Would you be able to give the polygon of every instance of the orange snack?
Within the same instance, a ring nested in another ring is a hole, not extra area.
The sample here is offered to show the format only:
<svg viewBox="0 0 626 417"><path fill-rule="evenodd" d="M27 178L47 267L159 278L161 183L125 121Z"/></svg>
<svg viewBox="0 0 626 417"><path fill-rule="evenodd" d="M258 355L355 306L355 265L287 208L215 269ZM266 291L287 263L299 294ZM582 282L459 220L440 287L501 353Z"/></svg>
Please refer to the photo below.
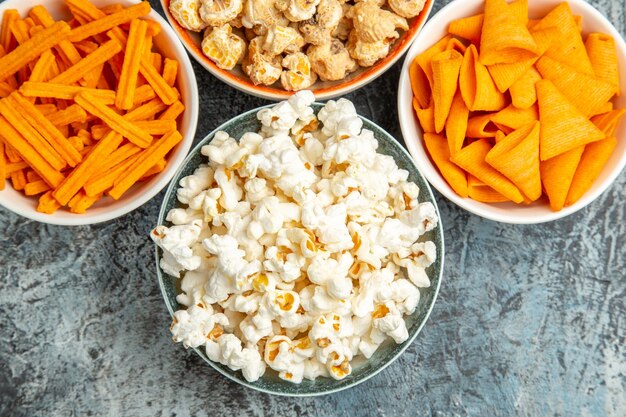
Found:
<svg viewBox="0 0 626 417"><path fill-rule="evenodd" d="M80 26L74 29L69 33L68 38L71 42L76 42L97 34L107 31L115 27L132 20L147 15L150 11L150 4L144 1L136 5L127 8L121 11L90 22Z"/></svg>
<svg viewBox="0 0 626 417"><path fill-rule="evenodd" d="M480 62L484 65L490 65L502 63L509 63L538 56L539 51L535 41L528 30L525 23L519 20L511 9L505 0L485 0L485 13L480 44Z"/></svg>
<svg viewBox="0 0 626 417"><path fill-rule="evenodd" d="M461 54L453 50L448 50L435 55L432 60L433 86L433 97L434 109L435 131L438 133L442 131L445 125L457 88L459 73L463 58Z"/></svg>
<svg viewBox="0 0 626 417"><path fill-rule="evenodd" d="M82 58L72 43L66 40L61 40L57 46L58 51L62 59L72 65L77 63ZM29 14L37 23L46 28L54 25L55 21L45 8L41 5L37 5L30 10Z"/></svg>
<svg viewBox="0 0 626 417"><path fill-rule="evenodd" d="M56 186L63 181L63 175L57 170L53 168L47 160L43 158L23 136L16 130L13 127L4 117L0 117L0 129L2 137L6 143L10 145L30 167L38 173L46 182L52 186Z"/></svg>
<svg viewBox="0 0 626 417"><path fill-rule="evenodd" d="M60 126L67 125L76 122L84 122L87 117L86 112L79 106L74 104L63 110L59 110L53 113L46 116L46 117L53 125Z"/></svg>
<svg viewBox="0 0 626 417"><path fill-rule="evenodd" d="M565 65L551 58L544 56L536 64L538 70L544 79L551 81L567 99L579 109L582 114L588 117L592 115L601 106L612 98L615 93L615 89L613 85L597 78L581 72L577 72L574 68Z"/></svg>
<svg viewBox="0 0 626 417"><path fill-rule="evenodd" d="M49 74L52 66L55 61L55 57L53 53L49 50L43 53L37 61L33 68L30 76L29 81L36 82L46 81Z"/></svg>
<svg viewBox="0 0 626 417"><path fill-rule="evenodd" d="M581 146L540 163L540 168L542 184L549 199L551 210L558 211L564 207L567 195L585 147Z"/></svg>
<svg viewBox="0 0 626 417"><path fill-rule="evenodd" d="M449 35L442 39L430 48L419 55L415 59L419 66L422 70L428 80L432 89L433 84L433 80L432 67L431 65L433 57L438 54L445 51L449 41L452 37Z"/></svg>
<svg viewBox="0 0 626 417"><path fill-rule="evenodd" d="M59 84L70 84L79 80L102 64L106 62L122 50L119 43L113 40L110 40L69 68L49 81L52 83Z"/></svg>
<svg viewBox="0 0 626 417"><path fill-rule="evenodd" d="M119 133L130 141L138 146L145 148L152 142L152 136L125 119L114 111L109 108L95 97L85 93L80 93L74 98L75 102L89 113L99 118L113 130Z"/></svg>
<svg viewBox="0 0 626 417"><path fill-rule="evenodd" d="M476 116L469 118L467 127L466 136L470 138L491 138L496 136L496 132L500 129L491 121L492 114L484 114L482 115Z"/></svg>
<svg viewBox="0 0 626 417"><path fill-rule="evenodd" d="M539 145L539 122L533 122L513 132L498 142L489 152L486 156L485 160L514 183L526 197L532 201L536 200L541 196L542 192L540 174Z"/></svg>
<svg viewBox="0 0 626 417"><path fill-rule="evenodd" d="M107 194L117 200L153 166L161 159L165 157L173 147L181 141L182 137L178 131L172 131L155 142L149 147L141 153L133 165L114 183L114 187Z"/></svg>
<svg viewBox="0 0 626 417"><path fill-rule="evenodd" d="M87 196L95 196L100 195L114 186L115 181L123 175L138 159L139 155L133 155L135 156L130 156L126 159L111 167L107 170L95 177L94 177L83 186L84 190Z"/></svg>
<svg viewBox="0 0 626 417"><path fill-rule="evenodd" d="M163 135L168 133L171 131L176 129L177 124L175 120L144 120L142 121L135 121L134 124L141 129L145 130L148 134L153 135Z"/></svg>
<svg viewBox="0 0 626 417"><path fill-rule="evenodd" d="M450 161L450 151L444 137L434 134L424 133L424 142L429 153L433 161L442 175L453 190L462 197L468 197L468 183L467 176L464 171Z"/></svg>
<svg viewBox="0 0 626 417"><path fill-rule="evenodd" d="M6 121L11 124L32 147L58 172L66 166L65 162L61 156L54 147L49 144L22 116L12 104L11 102L7 102L8 98L0 100L0 112Z"/></svg>
<svg viewBox="0 0 626 417"><path fill-rule="evenodd" d="M56 200L63 205L66 205L69 201L82 187L98 169L100 164L119 146L123 139L121 135L116 132L112 131L103 138L96 144L85 158L54 191L53 195Z"/></svg>
<svg viewBox="0 0 626 417"><path fill-rule="evenodd" d="M497 89L486 67L478 61L478 53L475 46L471 45L466 51L461 67L459 79L459 86L464 100L467 107L470 111L498 111L505 107L506 103L504 95Z"/></svg>
<svg viewBox="0 0 626 417"><path fill-rule="evenodd" d="M141 60L140 67L140 73L152 87L157 96L167 105L173 104L178 99L178 95L174 89L168 85L168 84L150 62L145 57Z"/></svg>
<svg viewBox="0 0 626 417"><path fill-rule="evenodd" d="M518 188L512 182L486 162L485 158L492 148L487 139L481 139L465 147L455 154L450 157L451 161L458 166L476 177L495 190L509 199L517 203L524 201L524 198Z"/></svg>
<svg viewBox="0 0 626 417"><path fill-rule="evenodd" d="M149 178L163 171L167 165L167 160L163 158L162 158L141 177L140 180L144 180Z"/></svg>
<svg viewBox="0 0 626 417"><path fill-rule="evenodd" d="M582 197L592 186L595 181L599 176L606 163L611 156L617 144L617 140L613 137L608 138L586 145L574 174L565 202L565 206L572 205Z"/></svg>
<svg viewBox="0 0 626 417"><path fill-rule="evenodd" d="M135 93L139 72L140 63L144 49L144 42L146 38L147 24L141 20L133 20L131 24L122 67L116 99L116 106L120 109L130 109L134 104Z"/></svg>
<svg viewBox="0 0 626 417"><path fill-rule="evenodd" d="M20 89L21 94L27 97L39 97L52 98L66 100L73 100L76 95L82 92L86 92L95 97L104 104L109 105L114 104L115 98L115 92L111 90L101 90L76 86L38 82L30 82L28 81L23 83Z"/></svg>
<svg viewBox="0 0 626 417"><path fill-rule="evenodd" d="M618 125L620 121L624 114L626 114L626 109L616 109L604 114L594 116L591 120L608 138L615 135Z"/></svg>
<svg viewBox="0 0 626 417"><path fill-rule="evenodd" d="M539 120L539 115L537 106L532 106L526 109L519 109L512 105L510 105L497 113L491 115L490 120L498 127L503 130L513 130L518 129L535 121Z"/></svg>
<svg viewBox="0 0 626 417"><path fill-rule="evenodd" d="M12 97L24 118L45 138L47 142L54 146L59 153L69 166L73 167L80 162L82 158L67 141L65 137L38 109L19 94L13 93Z"/></svg>
<svg viewBox="0 0 626 417"><path fill-rule="evenodd" d="M15 40L11 32L11 27L15 21L19 20L20 16L17 10L13 9L7 9L4 13L1 27L0 38L0 43L4 50L5 51L9 51L13 49Z"/></svg>
<svg viewBox="0 0 626 417"><path fill-rule="evenodd" d="M52 214L58 210L62 206L52 195L52 191L48 191L41 196L39 200L39 203L37 207L37 211L47 214Z"/></svg>
<svg viewBox="0 0 626 417"><path fill-rule="evenodd" d="M37 180L32 182L27 182L24 187L24 195L30 196L37 195L50 190L50 186L43 180Z"/></svg>
<svg viewBox="0 0 626 417"><path fill-rule="evenodd" d="M0 190L3 190L5 187L5 179L7 176L7 163L5 153L5 147L4 143L1 139L0 142Z"/></svg>
<svg viewBox="0 0 626 417"><path fill-rule="evenodd" d="M42 30L27 41L8 53L0 59L0 81L4 81L8 77L16 73L17 71L65 38L70 30L69 26L64 22L56 22L55 24Z"/></svg>
<svg viewBox="0 0 626 417"><path fill-rule="evenodd" d="M469 111L461 94L460 89L456 94L452 103L450 113L445 125L445 131L447 138L450 154L454 154L462 148L466 135L468 124Z"/></svg>
<svg viewBox="0 0 626 417"><path fill-rule="evenodd" d="M84 213L103 196L101 194L93 196L89 196L84 193L84 191L80 191L75 197L70 207L70 212L76 214L80 214Z"/></svg>
<svg viewBox="0 0 626 417"><path fill-rule="evenodd" d="M574 149L591 142L603 139L606 135L581 113L564 97L550 81L542 80L536 84L539 107L541 127L540 157L543 162L556 156Z"/></svg>
<svg viewBox="0 0 626 417"><path fill-rule="evenodd" d="M178 63L176 60L165 58L163 66L163 78L169 86L173 87L175 85L178 72Z"/></svg>
<svg viewBox="0 0 626 417"><path fill-rule="evenodd" d="M180 101L176 101L164 111L161 114L158 118L158 120L176 120L183 113L185 109L184 105Z"/></svg>
<svg viewBox="0 0 626 417"><path fill-rule="evenodd" d="M496 191L492 188L486 185L480 185L478 186L470 186L468 189L468 196L474 200L485 203L498 203L512 201Z"/></svg>
<svg viewBox="0 0 626 417"><path fill-rule="evenodd" d="M435 129L434 108L432 104L429 107L422 109L417 106L417 102L414 98L413 102L413 106L421 126L423 131L426 133L435 133Z"/></svg>
<svg viewBox="0 0 626 417"><path fill-rule="evenodd" d="M519 78L512 84L509 90L511 97L513 106L519 109L527 109L534 105L537 100L535 84L542 79L541 74L533 67L531 67Z"/></svg>
<svg viewBox="0 0 626 417"><path fill-rule="evenodd" d="M585 47L591 63L595 76L601 80L613 85L615 88L615 94L620 95L619 84L618 62L616 52L615 41L611 36L599 33L592 33L586 38Z"/></svg>

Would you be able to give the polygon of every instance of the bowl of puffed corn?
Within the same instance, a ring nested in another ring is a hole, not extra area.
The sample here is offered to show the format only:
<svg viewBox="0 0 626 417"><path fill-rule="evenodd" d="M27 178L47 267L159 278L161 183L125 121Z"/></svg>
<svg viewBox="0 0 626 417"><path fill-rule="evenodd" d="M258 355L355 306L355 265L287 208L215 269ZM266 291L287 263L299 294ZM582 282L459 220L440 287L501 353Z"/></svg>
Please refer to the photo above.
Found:
<svg viewBox="0 0 626 417"><path fill-rule="evenodd" d="M298 396L327 394L352 387L375 375L398 358L415 339L428 318L439 289L443 269L444 243L439 213L433 195L408 153L387 132L357 114L354 105L345 98L319 105L310 91L304 90L277 104L249 111L224 124L199 143L177 173L164 198L157 226L150 233L156 245L157 272L163 296L172 318L170 329L173 341L193 350L218 372L244 386L272 394Z"/></svg>
<svg viewBox="0 0 626 417"><path fill-rule="evenodd" d="M371 82L391 67L406 51L422 28L433 6L434 0L389 0L360 2L336 0L160 0L168 19L191 55L212 74L224 82L246 93L272 100L283 100L299 90L312 90L318 99L330 99L353 91Z"/></svg>

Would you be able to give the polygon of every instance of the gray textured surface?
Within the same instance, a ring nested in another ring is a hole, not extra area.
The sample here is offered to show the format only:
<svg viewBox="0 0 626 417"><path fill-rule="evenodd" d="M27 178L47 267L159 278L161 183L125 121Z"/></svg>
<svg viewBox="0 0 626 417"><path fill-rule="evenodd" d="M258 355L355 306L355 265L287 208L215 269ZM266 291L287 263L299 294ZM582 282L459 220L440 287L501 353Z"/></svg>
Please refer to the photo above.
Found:
<svg viewBox="0 0 626 417"><path fill-rule="evenodd" d="M249 416L397 416L508 416L512 415L623 416L626 409L626 209L626 175L622 174L612 188L586 209L566 219L540 226L510 226L479 219L438 197L445 227L447 250L445 276L440 296L429 322L417 340L397 362L358 388L321 398L291 399L268 396L236 386L205 365L199 357L170 342L167 312L155 282L152 244L146 236L156 218L162 194L135 212L113 222L91 227L67 228L46 226L28 221L0 208L0 416L174 416L244 415ZM201 92L201 118L198 133L199 138L232 116L264 103L219 83L196 65ZM400 65L360 92L349 95L360 112L399 138L395 107L395 93ZM626 22L623 0L592 1L624 34ZM446 2L439 0L436 9Z"/></svg>

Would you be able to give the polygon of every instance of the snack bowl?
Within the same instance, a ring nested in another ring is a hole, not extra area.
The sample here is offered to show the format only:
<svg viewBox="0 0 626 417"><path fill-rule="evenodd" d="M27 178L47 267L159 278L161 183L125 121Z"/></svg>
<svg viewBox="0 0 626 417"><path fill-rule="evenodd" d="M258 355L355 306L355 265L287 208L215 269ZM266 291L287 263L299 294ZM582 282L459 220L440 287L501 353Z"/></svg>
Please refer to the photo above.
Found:
<svg viewBox="0 0 626 417"><path fill-rule="evenodd" d="M177 85L186 109L179 119L178 127L183 137L182 141L170 152L166 168L149 180L136 184L118 200L114 200L110 197L103 198L96 203L84 214L74 214L59 208L54 214L44 214L36 210L38 198L25 196L11 187L9 183L0 193L0 205L22 216L44 223L60 225L83 225L99 223L117 218L134 210L149 201L166 186L184 160L193 142L196 130L199 104L196 79L190 60L183 46L175 33L167 23L156 11L152 10L147 17L159 23L162 28L161 33L155 37L155 45L164 56L178 61L179 67ZM64 19L70 16L69 11L62 0L40 0L26 2L22 0L6 0L0 4L0 16L8 9L17 9L21 16L25 16L31 8L38 4L44 6L55 19ZM140 2L136 0L90 0L97 8L117 3L128 7Z"/></svg>
<svg viewBox="0 0 626 417"><path fill-rule="evenodd" d="M314 381L306 380L296 384L279 379L276 373L268 368L264 376L255 382L248 382L242 376L240 371L234 371L223 365L209 360L202 347L194 349L209 365L226 377L249 388L272 394L290 396L312 396L332 393L352 387L372 377L389 365L400 356L415 339L426 322L434 305L442 279L444 255L444 240L441 219L437 210L440 221L437 227L423 235L422 239L433 241L437 251L437 260L425 270L431 282L431 287L420 289L420 300L416 310L411 316L404 316L410 337L403 343L397 345L388 339L374 354L369 360L357 356L351 363L353 367L352 374L342 380L320 377ZM174 177L164 196L157 224L171 226L166 220L167 213L172 209L182 206L177 199L178 182L186 176L191 175L200 164L206 163L206 157L201 154L201 148L211 142L218 131L227 131L233 138L238 138L246 132L258 131L261 125L256 116L261 107L242 114L223 124L203 139L191 152ZM420 189L419 202L430 202L436 207L436 202L427 182L422 176L410 156L393 137L369 120L363 118L363 127L372 131L379 143L378 152L393 156L399 168L409 171L409 181L415 182ZM175 311L185 307L177 302L176 297L181 291L180 287L181 279L170 276L163 271L160 266L162 251L157 245L155 253L157 276L163 297L169 313L173 317ZM313 104L314 111L318 112L322 104Z"/></svg>
<svg viewBox="0 0 626 417"><path fill-rule="evenodd" d="M626 166L626 123L622 122L616 133L617 146L593 185L577 202L556 212L552 211L545 196L530 205L520 205L512 203L482 203L468 198L464 198L455 193L442 176L428 154L422 139L423 132L419 124L412 105L413 96L409 74L409 68L414 58L423 52L447 34L448 24L454 20L482 13L485 0L454 0L432 17L420 33L406 55L401 74L398 90L398 115L403 136L408 149L424 175L431 185L447 198L462 208L476 215L495 221L516 224L532 224L553 221L575 213L588 205L600 196L614 181ZM614 38L618 57L618 63L621 70L620 91L626 91L626 79L623 75L623 70L626 66L626 44L622 36L608 20L597 10L583 0L568 0L572 13L582 17L582 29L583 37L592 32L606 33ZM529 14L531 18L537 18L544 15L563 1L559 0L530 0L529 5ZM626 96L623 94L613 99L614 108L626 108Z"/></svg>
<svg viewBox="0 0 626 417"><path fill-rule="evenodd" d="M423 10L419 15L409 20L409 29L401 34L400 38L396 40L388 55L369 68L360 68L355 72L348 75L345 79L337 81L323 81L319 80L307 89L314 91L317 100L324 100L341 96L363 87L383 74L405 53L421 30L429 15L434 4L435 0L426 0ZM227 84L241 91L258 97L276 101L286 99L294 93L283 89L280 85L267 86L254 84L242 70L239 65L230 71L219 68L208 58L203 54L200 44L202 40L202 32L198 33L187 30L180 25L172 15L169 9L171 0L161 0L161 4L168 20L193 58L213 75Z"/></svg>

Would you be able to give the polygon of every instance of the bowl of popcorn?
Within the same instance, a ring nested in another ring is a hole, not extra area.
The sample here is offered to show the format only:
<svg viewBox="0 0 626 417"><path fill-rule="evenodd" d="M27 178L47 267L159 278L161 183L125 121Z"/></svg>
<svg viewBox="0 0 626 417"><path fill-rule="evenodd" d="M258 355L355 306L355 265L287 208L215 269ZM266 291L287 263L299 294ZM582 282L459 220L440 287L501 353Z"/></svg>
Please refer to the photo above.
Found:
<svg viewBox="0 0 626 417"><path fill-rule="evenodd" d="M171 27L147 2L98 0L43 0L36 2L6 0L0 6L2 21L0 35L0 176L0 204L20 215L45 223L64 225L82 225L107 221L128 213L148 201L165 187L187 155L195 134L198 110L197 85L189 57Z"/></svg>
<svg viewBox="0 0 626 417"><path fill-rule="evenodd" d="M352 102L342 99L318 105L310 91L300 91L284 102L247 112L219 127L195 148L176 175L165 196L157 225L150 234L155 243L158 277L164 298L173 319L170 327L174 341L193 349L221 374L248 387L273 394L298 396L326 394L349 388L375 375L395 360L416 337L429 316L439 289L443 267L444 245L438 210L428 185L409 156L393 137L371 122L358 116Z"/></svg>
<svg viewBox="0 0 626 417"><path fill-rule="evenodd" d="M306 89L313 90L317 99L327 99L343 95L367 84L390 68L408 48L428 17L434 0L392 0L370 1L322 0L160 0L168 19L192 56L212 74L233 87L250 94L272 100L285 99L295 91Z"/></svg>
<svg viewBox="0 0 626 417"><path fill-rule="evenodd" d="M407 54L398 89L398 111L401 128L409 150L431 184L450 200L470 212L494 221L528 224L552 221L570 215L587 206L607 190L626 166L626 97L623 93L626 89L626 44L621 35L605 17L584 0L519 0L508 3L504 0L456 0L445 7L429 21Z"/></svg>

